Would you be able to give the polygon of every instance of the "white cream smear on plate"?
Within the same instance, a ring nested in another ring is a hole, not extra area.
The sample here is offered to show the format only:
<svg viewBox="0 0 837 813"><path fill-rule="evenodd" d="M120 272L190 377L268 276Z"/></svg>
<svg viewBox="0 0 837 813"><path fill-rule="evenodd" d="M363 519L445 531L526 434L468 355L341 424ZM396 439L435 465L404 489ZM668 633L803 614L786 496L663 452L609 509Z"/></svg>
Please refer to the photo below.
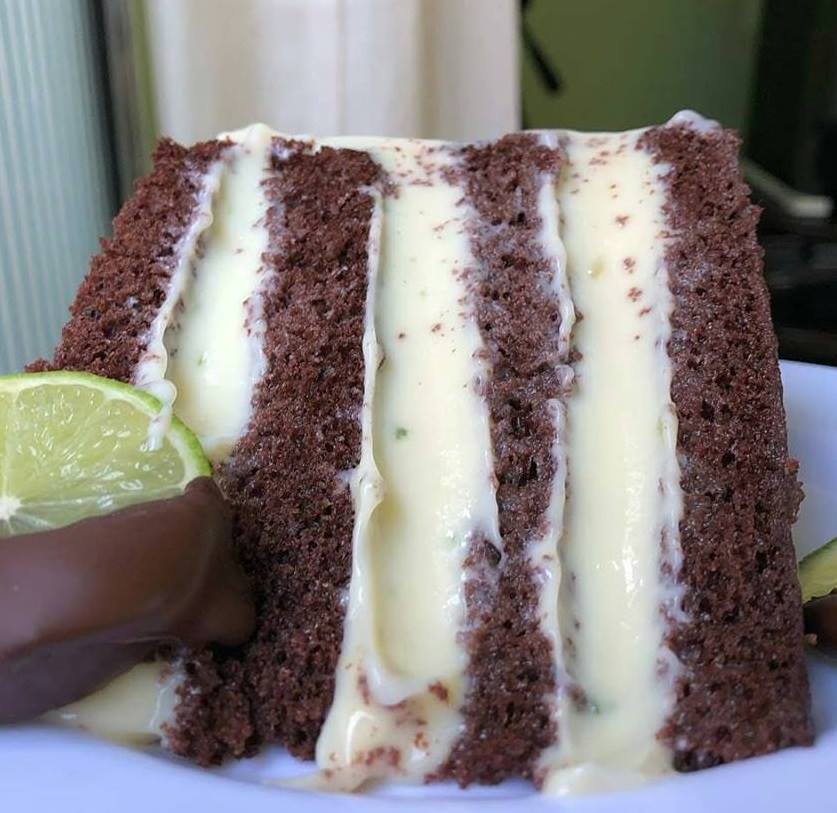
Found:
<svg viewBox="0 0 837 813"><path fill-rule="evenodd" d="M635 784L671 769L670 753L656 738L672 706L677 664L664 645L666 621L660 608L675 603L662 582L662 535L675 533L680 512L679 477L676 462L676 420L670 398L670 365L666 351L671 304L664 261L664 166L654 164L651 154L636 145L642 131L603 135L568 133L563 140L568 159L557 192L572 297L582 317L574 327L573 342L581 357L575 364L575 383L567 414L568 497L561 548L562 582L559 592L559 619L565 640L567 668L587 702L566 704L559 726L559 743L543 755L544 791L560 795Z"/></svg>
<svg viewBox="0 0 837 813"><path fill-rule="evenodd" d="M44 715L45 721L81 728L103 738L132 745L149 744L165 738L164 725L173 720L178 698L178 689L184 679L179 667L159 662L139 664L87 697Z"/></svg>
<svg viewBox="0 0 837 813"><path fill-rule="evenodd" d="M376 301L371 302L366 323L373 319L383 358L373 386L371 423L364 426L362 461L374 461L378 473L376 505L357 501L352 578L334 701L317 745L318 785L351 790L369 780L384 777L419 781L441 765L461 731L467 660L460 634L465 622L463 562L473 535L479 532L500 546L491 476L492 460L487 409L476 390L477 379L486 373L477 357L482 345L477 325L463 304L467 292L463 273L473 263L461 199L464 191L440 175L454 160L443 146L413 141L339 139L335 145L367 149L387 171L395 189L384 197Z"/></svg>

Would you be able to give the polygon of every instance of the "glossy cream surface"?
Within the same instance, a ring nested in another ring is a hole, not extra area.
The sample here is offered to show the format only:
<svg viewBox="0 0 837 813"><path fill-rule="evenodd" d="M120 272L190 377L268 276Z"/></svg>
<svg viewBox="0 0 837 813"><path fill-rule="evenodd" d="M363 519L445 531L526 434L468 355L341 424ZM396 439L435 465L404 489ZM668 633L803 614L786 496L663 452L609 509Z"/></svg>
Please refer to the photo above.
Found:
<svg viewBox="0 0 837 813"><path fill-rule="evenodd" d="M560 552L563 574L558 613L565 636L572 642L566 658L568 672L587 700L582 704L568 704L561 725L561 740L544 761L547 770L546 791L560 794L582 791L602 785L631 783L669 769L670 756L655 737L670 710L675 669L663 649L665 623L661 608L667 599L661 579L661 541L672 511L679 515L679 475L674 464L677 424L670 398L670 366L666 353L671 303L664 260L664 168L638 142L642 131L601 135L566 133L561 139L568 158L557 192L570 287L576 308L582 316L573 331L573 344L581 357L574 363L575 384L567 405L566 454L569 472L569 489Z"/></svg>

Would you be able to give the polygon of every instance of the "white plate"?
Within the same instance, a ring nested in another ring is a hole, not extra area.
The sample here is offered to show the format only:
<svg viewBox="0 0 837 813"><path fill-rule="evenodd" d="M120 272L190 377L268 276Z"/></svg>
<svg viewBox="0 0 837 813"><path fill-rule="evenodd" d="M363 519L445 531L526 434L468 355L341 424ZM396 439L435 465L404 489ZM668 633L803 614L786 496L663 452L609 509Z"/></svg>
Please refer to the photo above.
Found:
<svg viewBox="0 0 837 813"><path fill-rule="evenodd" d="M812 657L810 665L818 741L811 749L790 749L777 754L689 775L680 775L638 791L561 801L540 798L522 783L509 783L493 788L477 788L463 793L453 786L392 787L366 797L323 796L265 786L264 779L299 772L299 766L280 753L270 753L220 771L205 771L159 754L132 751L94 740L76 732L33 726L0 729L0 811L60 811L137 813L198 810L202 813L237 810L248 813L287 811L310 813L337 810L457 811L475 810L475 804L505 811L561 810L565 811L676 812L739 810L776 811L834 809L837 766L837 666ZM802 553L837 535L837 390L837 369L794 363L782 363L792 453L801 460L801 474L807 494L796 529L797 544Z"/></svg>

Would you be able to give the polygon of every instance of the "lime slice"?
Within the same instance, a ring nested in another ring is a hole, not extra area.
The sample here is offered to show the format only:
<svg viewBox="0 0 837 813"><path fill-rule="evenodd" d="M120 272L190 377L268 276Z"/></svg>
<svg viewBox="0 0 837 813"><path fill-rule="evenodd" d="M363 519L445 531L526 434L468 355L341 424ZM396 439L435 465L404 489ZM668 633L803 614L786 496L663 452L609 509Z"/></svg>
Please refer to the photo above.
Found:
<svg viewBox="0 0 837 813"><path fill-rule="evenodd" d="M802 591L803 602L807 602L812 599L830 595L837 587L837 536L826 544L807 555L800 561L798 573Z"/></svg>
<svg viewBox="0 0 837 813"><path fill-rule="evenodd" d="M104 514L128 505L178 495L193 478L211 473L210 466L195 435L177 418L166 419L162 404L150 394L125 384L88 374L64 371L0 376L0 537L60 527L90 516Z"/></svg>

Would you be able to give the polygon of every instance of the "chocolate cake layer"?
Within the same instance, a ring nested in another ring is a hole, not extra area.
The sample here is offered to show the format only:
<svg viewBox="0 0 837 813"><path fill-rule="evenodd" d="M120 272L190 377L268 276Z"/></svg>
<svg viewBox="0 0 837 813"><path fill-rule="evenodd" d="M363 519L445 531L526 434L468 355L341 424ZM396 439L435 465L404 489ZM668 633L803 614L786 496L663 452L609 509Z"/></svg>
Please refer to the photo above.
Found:
<svg viewBox="0 0 837 813"><path fill-rule="evenodd" d="M258 623L254 640L241 653L203 653L189 664L190 683L185 687L170 741L174 750L205 765L249 753L264 742L279 742L297 756L312 758L316 740L333 696L335 669L342 641L345 592L349 583L354 512L346 474L359 463L364 373L362 345L368 272L368 241L374 203L367 188L379 182L379 169L367 154L277 139L271 173L265 183L270 205L267 218L270 241L265 263L271 278L263 294L267 369L254 395L251 426L216 473L222 489L235 507L235 539L241 559L255 586Z"/></svg>
<svg viewBox="0 0 837 813"><path fill-rule="evenodd" d="M39 368L72 369L83 370L130 383L145 346L145 338L157 313L166 297L178 260L177 248L186 235L199 207L203 176L221 156L229 143L217 140L200 143L188 149L164 138L155 149L153 171L137 183L135 193L125 204L113 222L113 235L101 242L102 252L95 257L70 309L71 317L64 329L51 366L40 362Z"/></svg>
<svg viewBox="0 0 837 813"><path fill-rule="evenodd" d="M679 533L683 557L679 578L685 588L684 608L690 620L674 627L668 642L684 667L672 716L659 736L673 749L676 769L693 770L812 741L807 679L803 657L801 601L790 530L801 498L795 463L788 456L777 351L755 229L759 211L750 203L735 161L739 141L731 132L672 124L647 131L641 143L671 169L666 177L669 198L666 213L672 240L666 259L674 305L669 353L673 364L672 395L679 421L678 446L684 507Z"/></svg>
<svg viewBox="0 0 837 813"><path fill-rule="evenodd" d="M556 471L553 449L556 432L555 416L549 402L565 398L560 369L566 362L559 345L560 306L552 288L555 266L544 254L538 238L542 226L537 200L545 176L554 181L562 161L558 151L544 146L536 135L512 135L483 146L461 148L461 180L467 192L466 204L474 209L472 249L479 265L473 270L473 303L492 372L484 387L490 414L502 554L482 540L474 544L468 563L475 574L465 589L471 631L467 637L471 686L464 706L465 730L441 773L463 785L475 782L495 783L512 776L532 776L539 753L555 741L557 734L550 699L557 689L551 643L539 629L539 587L529 558L529 546L543 529Z"/></svg>

